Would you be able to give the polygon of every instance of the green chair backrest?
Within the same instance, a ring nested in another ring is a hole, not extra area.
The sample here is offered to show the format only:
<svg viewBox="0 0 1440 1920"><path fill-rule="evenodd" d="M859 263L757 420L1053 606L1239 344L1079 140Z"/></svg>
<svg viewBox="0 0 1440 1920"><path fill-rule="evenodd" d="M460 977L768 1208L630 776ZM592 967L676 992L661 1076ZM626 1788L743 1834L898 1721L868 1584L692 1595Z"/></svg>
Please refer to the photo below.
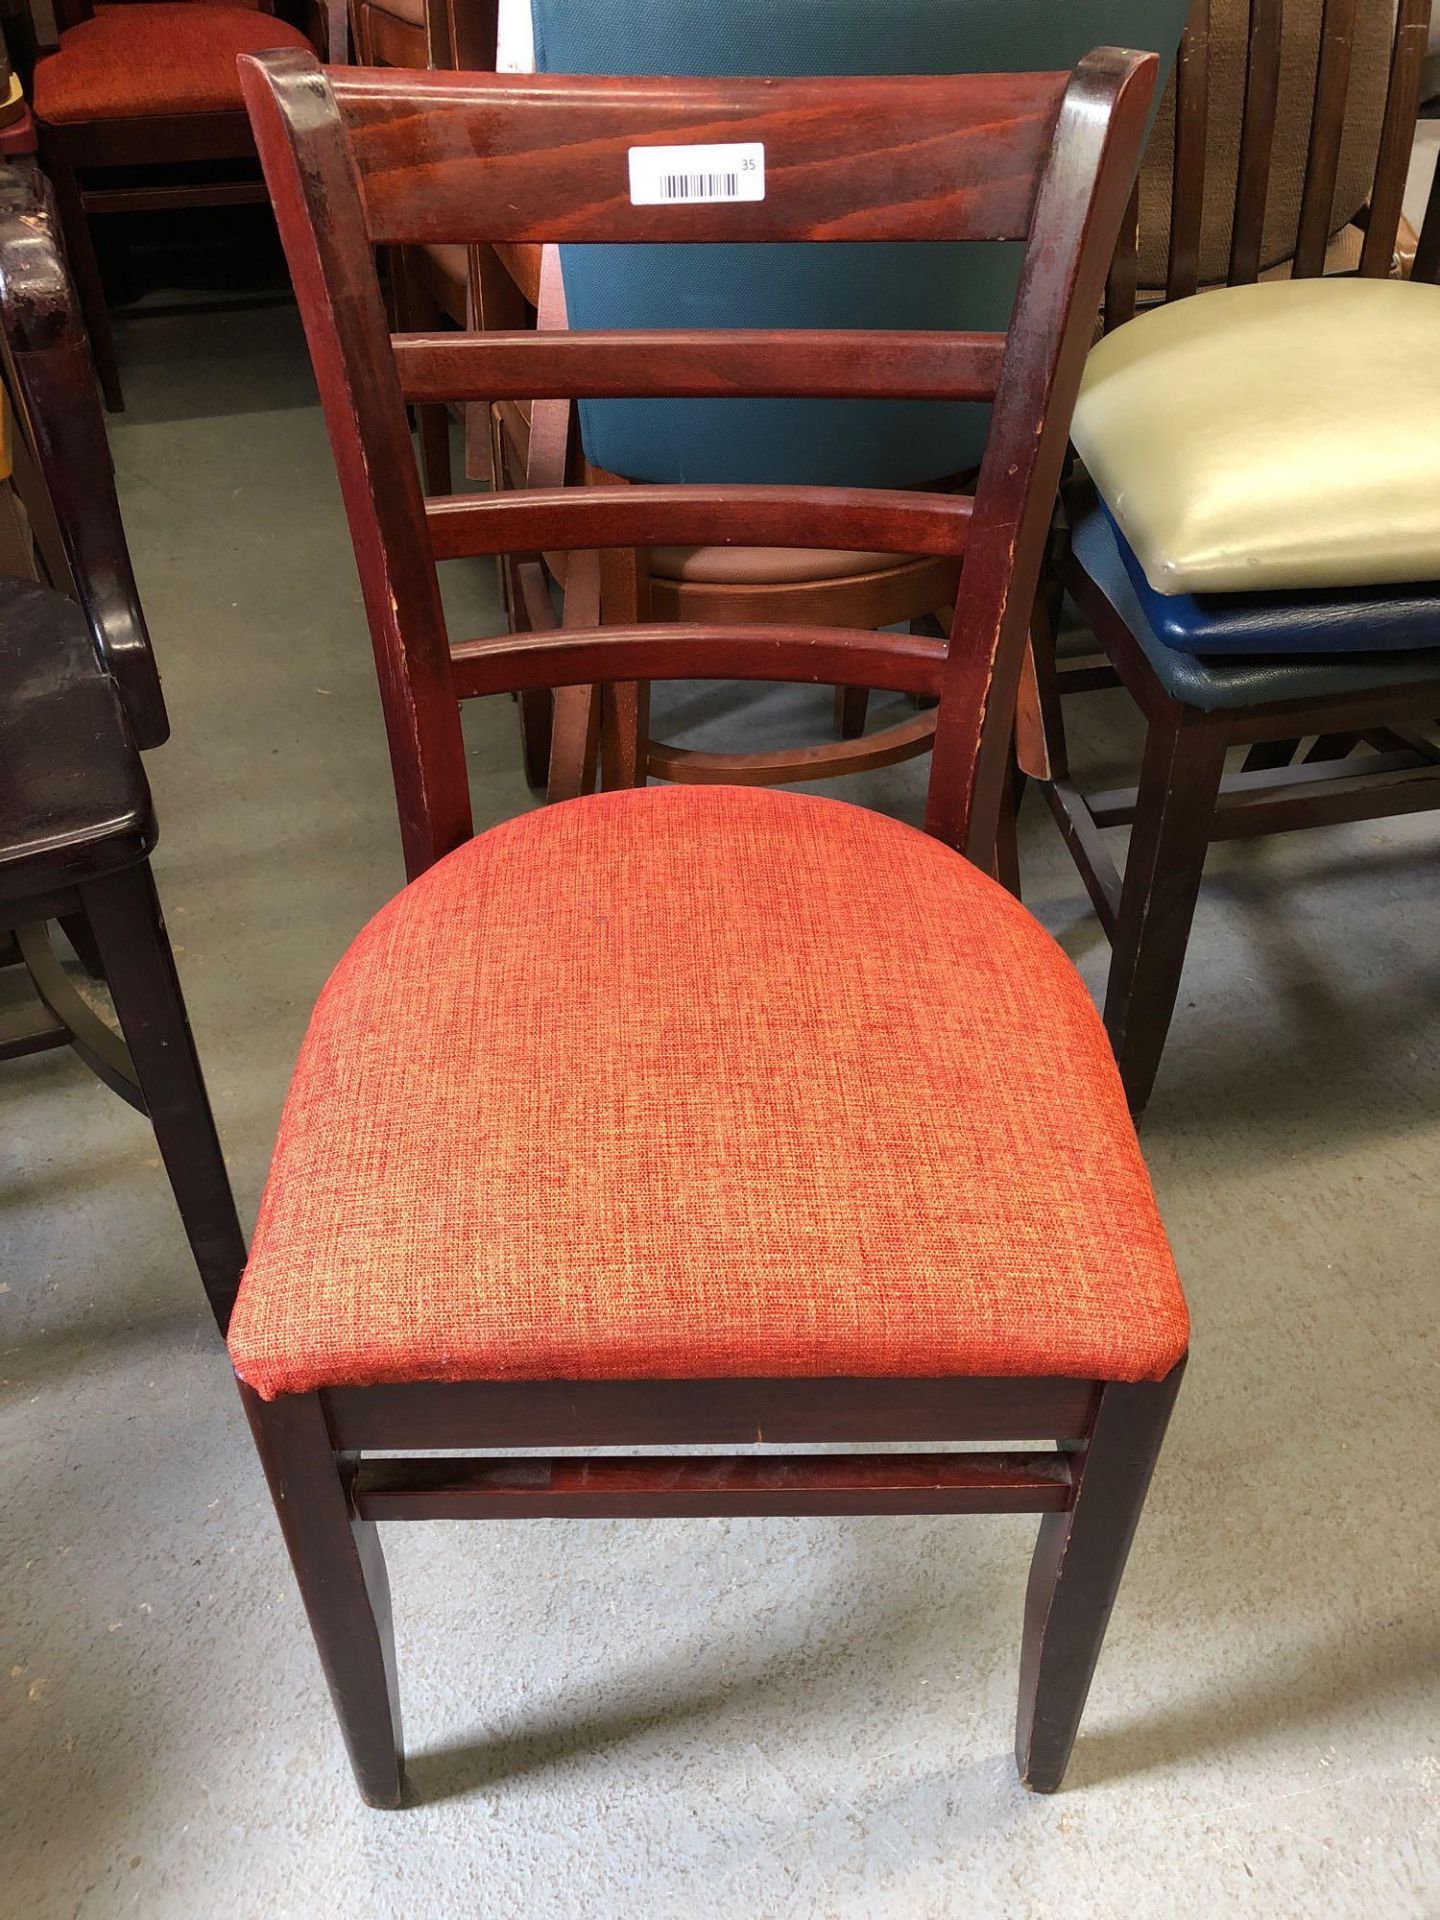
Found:
<svg viewBox="0 0 1440 1920"><path fill-rule="evenodd" d="M1163 82L1176 50L1190 0L532 0L537 70L561 73L716 75L890 74L1064 69L1097 44L1121 44L1160 53ZM1006 328L1013 303L1021 249L1017 244L837 244L822 246L563 247L562 262L569 323L574 328L746 327ZM973 467L983 447L989 408L970 403L729 400L616 400L580 403L582 439L588 456L598 465L636 480L897 485L923 484Z"/></svg>

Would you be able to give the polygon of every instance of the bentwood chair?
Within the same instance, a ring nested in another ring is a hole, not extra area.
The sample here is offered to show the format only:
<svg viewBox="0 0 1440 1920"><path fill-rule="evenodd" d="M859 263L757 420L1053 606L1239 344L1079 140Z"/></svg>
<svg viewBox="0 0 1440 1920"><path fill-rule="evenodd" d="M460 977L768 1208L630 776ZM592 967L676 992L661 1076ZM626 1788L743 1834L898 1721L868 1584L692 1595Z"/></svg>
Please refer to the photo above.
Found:
<svg viewBox="0 0 1440 1920"><path fill-rule="evenodd" d="M95 216L161 209L264 201L264 188L254 174L254 151L236 77L236 56L270 47L309 48L305 34L272 14L273 0L218 4L212 0L55 0L59 47L42 57L34 68L31 94L44 170L51 178L106 404L113 411L123 406L121 381L90 221ZM344 0L324 0L331 57L344 57Z"/></svg>
<svg viewBox="0 0 1440 1920"><path fill-rule="evenodd" d="M1091 45L1110 43L1155 51L1169 70L1188 0L1079 0L1060 9L1044 0L855 0L734 0L720 8L705 0L532 1L536 67L562 73L663 74L925 74L1070 67ZM1016 249L1003 245L755 249L725 244L683 250L563 247L564 305L575 327L1004 327L1018 271ZM597 479L607 484L705 479L716 482L849 484L969 490L984 441L985 409L972 405L754 398L650 399L582 399L578 435ZM629 573L612 561L608 595L620 618L632 604L656 620L771 621L860 627L914 622L921 631L944 631L957 591L954 565L926 554L671 544L636 554ZM836 688L834 740L793 742L773 751L704 751L650 738L644 687L610 696L624 705L629 751L656 779L788 783L859 772L929 752L935 713L922 710L866 734L867 689ZM525 467L524 417L512 408L501 417L516 442L498 468ZM575 790L574 760L558 768L553 792Z"/></svg>
<svg viewBox="0 0 1440 1920"><path fill-rule="evenodd" d="M1176 609L1135 579L1111 521L1081 477L1073 494L1055 574L1101 649L1100 661L1073 655L1041 678L1047 737L1026 768L1040 778L1113 949L1104 1013L1133 1111L1144 1108L1155 1082L1176 1001L1207 850L1214 841L1412 812L1440 803L1440 752L1426 728L1440 710L1440 579L1411 585L1386 611L1369 592L1206 598L1206 614L1179 645L1166 628ZM1426 239L1401 233L1401 201L1415 119L1430 0L1326 0L1252 0L1238 156L1207 144L1212 19L1203 2L1194 9L1177 69L1176 141L1165 300L1198 298L1196 317L1228 325L1204 277L1217 271L1240 296L1247 324L1270 296L1295 302L1299 290L1251 285L1271 273L1309 281L1344 263L1362 280L1387 280L1413 251L1415 280L1440 278L1440 219L1433 194ZM1144 715L1146 738L1138 786L1085 794L1071 777L1060 695L1119 681ZM1145 243L1133 202L1108 288L1103 359L1136 325L1137 246ZM1293 102L1276 114L1281 78L1309 73L1297 185ZM1311 385L1334 413L1347 404L1332 358ZM1365 360L1384 348L1357 313L1348 350ZM1059 601L1045 595L1036 617L1042 667ZM1131 826L1123 877L1104 838L1105 828ZM1339 471L1325 513L1344 518L1347 474ZM1292 37L1297 15L1311 31L1308 71ZM1212 229L1217 199L1228 215L1218 259ZM1368 99L1361 130L1348 105L1358 83ZM1348 237L1336 237L1337 208L1353 220ZM1389 397L1400 411L1423 404L1399 391ZM1293 418L1300 427L1313 409L1301 394ZM1389 55L1377 88L1377 36ZM1270 136L1280 120L1291 130L1286 147ZM1242 766L1225 770L1230 749L1244 749Z"/></svg>
<svg viewBox="0 0 1440 1920"><path fill-rule="evenodd" d="M362 1793L383 1806L401 1799L403 1757L379 1522L407 1517L1043 1511L1026 1613L1017 1754L1032 1788L1058 1786L1187 1347L1185 1307L1099 1022L1069 961L983 868L992 863L1016 679L1074 394L1153 90L1154 58L1102 50L1067 73L858 80L626 80L329 70L296 53L245 62L244 85L321 388L379 664L410 884L358 937L324 991L298 1062L229 1345ZM373 256L378 244L956 239L998 233L1028 244L1010 335L922 332L389 335ZM473 839L456 694L697 674L874 685L940 696L926 833L831 800L711 785L621 789L543 808ZM994 399L994 422L974 497L841 487L580 486L426 501L409 449L407 399L739 392ZM952 639L795 626L581 626L449 644L435 562L448 555L799 537L844 547L966 554ZM711 142L764 145L764 200L633 205L627 163L637 149ZM1008 1440L1007 1452L598 1459L606 1445L751 1443ZM474 1458L494 1447L582 1449L580 1458Z"/></svg>
<svg viewBox="0 0 1440 1920"><path fill-rule="evenodd" d="M0 1027L0 1061L68 1045L120 1096L150 1119L209 1301L223 1329L244 1262L244 1245L147 857L157 834L139 751L165 741L168 721L121 525L91 356L58 247L52 202L40 176L0 169L0 313L11 383L50 498L79 601L33 580L0 579L0 965L26 975L35 1004L12 1007ZM56 920L112 997L121 1031L108 1026L69 981L48 932Z"/></svg>

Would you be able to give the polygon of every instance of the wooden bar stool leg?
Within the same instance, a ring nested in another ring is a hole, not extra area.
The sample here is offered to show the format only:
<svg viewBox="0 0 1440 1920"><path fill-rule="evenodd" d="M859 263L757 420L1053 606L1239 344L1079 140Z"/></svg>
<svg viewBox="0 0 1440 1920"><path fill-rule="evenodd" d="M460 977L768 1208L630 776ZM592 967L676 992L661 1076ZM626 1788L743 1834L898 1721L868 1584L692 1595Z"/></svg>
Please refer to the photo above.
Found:
<svg viewBox="0 0 1440 1920"><path fill-rule="evenodd" d="M368 1805L397 1808L403 1795L403 1742L389 1585L376 1525L355 1517L317 1394L287 1395L267 1404L241 1383L240 1390L360 1792Z"/></svg>
<svg viewBox="0 0 1440 1920"><path fill-rule="evenodd" d="M1133 1114L1142 1111L1153 1087L1176 1000L1224 766L1227 733L1214 717L1180 711L1179 717L1152 720L1147 736L1129 851L1126 861L1103 1015Z"/></svg>
<svg viewBox="0 0 1440 1920"><path fill-rule="evenodd" d="M82 886L81 896L149 1116L206 1293L222 1333L226 1329L246 1257L244 1241L150 868L144 863Z"/></svg>
<svg viewBox="0 0 1440 1920"><path fill-rule="evenodd" d="M42 164L53 188L60 217L65 248L79 300L105 407L112 412L123 411L124 402L109 313L89 222L77 176L59 143L42 135Z"/></svg>
<svg viewBox="0 0 1440 1920"><path fill-rule="evenodd" d="M1111 1612L1183 1371L1183 1362L1159 1383L1108 1383L1101 1390L1095 1421L1082 1457L1074 1501L1069 1511L1045 1515L1041 1523L1027 1590L1022 1648L1016 1755L1022 1784L1039 1793L1058 1789L1068 1763Z"/></svg>

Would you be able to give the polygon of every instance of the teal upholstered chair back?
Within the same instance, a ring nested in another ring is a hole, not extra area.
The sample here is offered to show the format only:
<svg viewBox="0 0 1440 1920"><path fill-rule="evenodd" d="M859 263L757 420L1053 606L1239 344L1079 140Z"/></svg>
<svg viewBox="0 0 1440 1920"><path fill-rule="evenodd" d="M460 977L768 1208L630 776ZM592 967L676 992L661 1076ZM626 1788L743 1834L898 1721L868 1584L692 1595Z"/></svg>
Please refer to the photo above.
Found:
<svg viewBox="0 0 1440 1920"><path fill-rule="evenodd" d="M532 0L537 69L550 72L701 75L899 74L1064 69L1097 44L1117 44L1158 52L1169 71L1190 0ZM1003 330L1009 322L1021 250L1018 245L836 245L825 246L566 247L561 252L569 321L572 327L949 327ZM606 401L581 403L582 438L596 465L640 480L918 485L963 471L979 461L988 414L986 407L923 402L737 401Z"/></svg>

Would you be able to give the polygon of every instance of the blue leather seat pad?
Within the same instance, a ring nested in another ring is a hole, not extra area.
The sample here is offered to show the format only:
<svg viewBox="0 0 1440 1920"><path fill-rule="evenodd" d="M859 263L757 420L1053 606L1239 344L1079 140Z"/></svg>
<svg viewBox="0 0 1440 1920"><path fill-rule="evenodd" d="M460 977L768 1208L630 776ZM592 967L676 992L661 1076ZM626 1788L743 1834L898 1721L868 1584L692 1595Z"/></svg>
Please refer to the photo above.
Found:
<svg viewBox="0 0 1440 1920"><path fill-rule="evenodd" d="M1187 0L892 0L532 0L537 70L564 73L717 75L894 74L1067 68L1097 43L1156 48L1169 68L1188 7ZM1022 249L1009 243L840 245L563 247L562 262L569 321L574 328L731 327L1007 328ZM599 465L640 480L899 486L926 483L976 466L983 450L990 408L974 403L627 399L579 403L585 452Z"/></svg>
<svg viewBox="0 0 1440 1920"><path fill-rule="evenodd" d="M1072 528L1073 553L1139 643L1162 686L1173 698L1205 711L1245 708L1272 702L1338 696L1367 689L1432 680L1440 684L1440 648L1387 653L1357 651L1346 654L1331 652L1323 659L1283 657L1206 660L1167 645L1151 625L1122 556L1111 522L1098 502L1081 512Z"/></svg>
<svg viewBox="0 0 1440 1920"><path fill-rule="evenodd" d="M1440 583L1367 589L1301 590L1247 594L1162 595L1152 587L1132 547L1102 501L1102 507L1151 631L1169 647L1204 657L1348 653L1440 648Z"/></svg>

